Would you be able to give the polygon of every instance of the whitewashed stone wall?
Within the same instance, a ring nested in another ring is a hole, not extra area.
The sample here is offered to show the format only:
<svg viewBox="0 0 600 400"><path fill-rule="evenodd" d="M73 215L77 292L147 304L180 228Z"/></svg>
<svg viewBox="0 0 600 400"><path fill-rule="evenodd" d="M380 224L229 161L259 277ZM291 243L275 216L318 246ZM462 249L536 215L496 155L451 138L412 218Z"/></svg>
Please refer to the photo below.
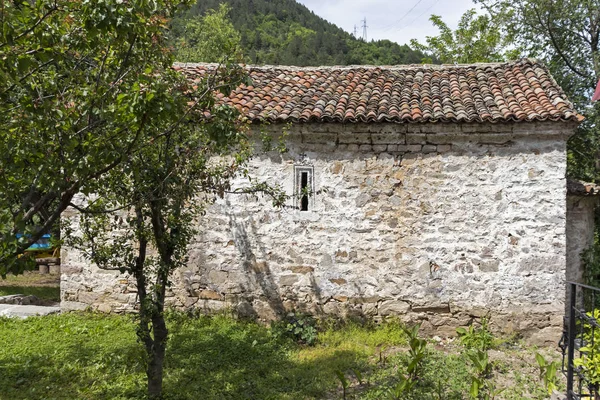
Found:
<svg viewBox="0 0 600 400"><path fill-rule="evenodd" d="M314 166L315 195L309 211L303 212L292 208L274 209L267 200L234 194L212 204L201 224L201 233L191 247L189 267L177 272L170 302L175 306L233 310L241 314L270 320L293 308L318 314L355 315L380 318L396 315L409 322L422 322L424 329L450 335L456 327L489 313L496 328L508 333L518 331L538 342L559 335L564 307L564 284L566 269L566 140L575 126L565 123L519 123L511 124L433 124L411 125L381 124L372 125L310 124L293 127L288 138L289 153L257 157L252 164L252 174L273 183L280 183L293 194L294 165L302 163ZM133 280L97 269L67 247L63 249L62 304L65 309L92 307L107 311L133 309L136 298Z"/></svg>

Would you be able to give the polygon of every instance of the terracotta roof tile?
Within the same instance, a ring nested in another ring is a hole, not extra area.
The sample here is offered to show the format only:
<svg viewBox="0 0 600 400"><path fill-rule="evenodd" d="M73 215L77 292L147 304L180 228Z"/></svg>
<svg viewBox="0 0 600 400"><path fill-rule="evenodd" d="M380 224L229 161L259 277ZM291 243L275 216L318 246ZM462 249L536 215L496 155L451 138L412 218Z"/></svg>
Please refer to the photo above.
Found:
<svg viewBox="0 0 600 400"><path fill-rule="evenodd" d="M344 123L367 122L486 122L583 120L582 116L578 114L544 66L535 60L525 59L516 62L463 65L412 65L381 67L366 66L305 68L293 67L245 67L253 83L249 86L240 85L228 96L217 95L218 100L236 107L253 121L284 122L339 122ZM196 82L216 66L208 64L175 64L174 68L184 73L191 81Z"/></svg>
<svg viewBox="0 0 600 400"><path fill-rule="evenodd" d="M572 179L568 177L567 182L567 188L568 194L572 195L581 196L596 196L600 195L600 185L594 183L590 183Z"/></svg>

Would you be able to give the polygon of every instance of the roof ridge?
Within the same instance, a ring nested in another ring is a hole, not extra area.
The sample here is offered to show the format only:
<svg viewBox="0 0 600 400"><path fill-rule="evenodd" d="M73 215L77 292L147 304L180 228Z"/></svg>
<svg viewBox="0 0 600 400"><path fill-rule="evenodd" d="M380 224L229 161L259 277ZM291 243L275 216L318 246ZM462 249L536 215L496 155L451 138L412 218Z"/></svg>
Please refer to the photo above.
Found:
<svg viewBox="0 0 600 400"><path fill-rule="evenodd" d="M386 65L346 65L324 66L304 66L282 65L267 65L241 64L245 68L259 70L274 70L305 71L318 70L322 71L333 70L373 69L394 70L402 70L429 69L434 70L460 68L479 67L498 67L523 64L535 64L546 67L540 61L534 58L522 58L518 60L514 60L498 62L467 63L461 64L408 64ZM174 62L173 66L182 68L205 67L214 68L223 65L218 63L188 62Z"/></svg>

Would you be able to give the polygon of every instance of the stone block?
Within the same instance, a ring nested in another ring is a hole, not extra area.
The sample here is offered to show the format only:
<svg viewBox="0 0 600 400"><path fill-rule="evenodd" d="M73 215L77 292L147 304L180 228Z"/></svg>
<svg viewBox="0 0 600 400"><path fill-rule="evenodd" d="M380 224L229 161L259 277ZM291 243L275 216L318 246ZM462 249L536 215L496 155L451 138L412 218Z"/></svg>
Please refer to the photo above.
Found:
<svg viewBox="0 0 600 400"><path fill-rule="evenodd" d="M427 144L427 136L426 134L416 133L408 133L406 137L406 143L409 145L417 145L415 144L423 145Z"/></svg>
<svg viewBox="0 0 600 400"><path fill-rule="evenodd" d="M289 268L292 272L299 274L306 274L310 273L314 271L314 268L310 266L293 266Z"/></svg>
<svg viewBox="0 0 600 400"><path fill-rule="evenodd" d="M78 301L86 304L91 305L97 302L100 297L103 296L99 293L93 292L82 291L78 293L77 299Z"/></svg>
<svg viewBox="0 0 600 400"><path fill-rule="evenodd" d="M323 144L336 143L337 137L337 133L332 133L326 132L328 133L304 133L302 136L302 143L319 144Z"/></svg>
<svg viewBox="0 0 600 400"><path fill-rule="evenodd" d="M112 307L109 304L103 303L99 305L98 306L97 310L101 312L108 313L109 313L112 311Z"/></svg>
<svg viewBox="0 0 600 400"><path fill-rule="evenodd" d="M89 308L89 305L84 303L73 301L66 301L62 300L60 304L61 308L61 311L65 312L70 311L81 311L85 310Z"/></svg>
<svg viewBox="0 0 600 400"><path fill-rule="evenodd" d="M347 296L335 295L337 296L333 296L333 299L339 302L343 303L348 302L349 298Z"/></svg>
<svg viewBox="0 0 600 400"><path fill-rule="evenodd" d="M406 143L405 133L381 133L377 134L373 133L371 137L373 144L396 144L394 145L402 144Z"/></svg>
<svg viewBox="0 0 600 400"><path fill-rule="evenodd" d="M280 302L281 310L276 310L277 306L271 304L267 302L259 300L255 300L252 307L256 316L262 320L267 322L277 320L281 317L281 313L283 312L283 308Z"/></svg>
<svg viewBox="0 0 600 400"><path fill-rule="evenodd" d="M207 290L202 290L198 295L199 298L203 300L222 300L223 296L219 293L215 291L205 289Z"/></svg>
<svg viewBox="0 0 600 400"><path fill-rule="evenodd" d="M300 278L296 275L284 275L279 277L279 284L282 286L290 286L298 282Z"/></svg>
<svg viewBox="0 0 600 400"><path fill-rule="evenodd" d="M498 272L500 261L498 260L482 260L478 262L479 268L481 272Z"/></svg>
<svg viewBox="0 0 600 400"><path fill-rule="evenodd" d="M339 135L338 140L340 144L371 144L371 133L344 133Z"/></svg>
<svg viewBox="0 0 600 400"><path fill-rule="evenodd" d="M372 317L378 314L377 303L363 303L361 306L362 315Z"/></svg>
<svg viewBox="0 0 600 400"><path fill-rule="evenodd" d="M428 304L412 305L411 307L411 311L419 313L423 312L424 313L450 313L450 308L449 304L446 304L437 302L433 302Z"/></svg>
<svg viewBox="0 0 600 400"><path fill-rule="evenodd" d="M222 285L228 282L228 273L227 271L217 270L212 270L208 272L208 278L210 282L216 285Z"/></svg>
<svg viewBox="0 0 600 400"><path fill-rule="evenodd" d="M562 326L553 326L540 329L536 329L524 335L526 341L530 344L540 346L556 346L557 341L561 339L562 333Z"/></svg>
<svg viewBox="0 0 600 400"><path fill-rule="evenodd" d="M379 315L383 316L398 315L405 314L410 311L410 303L400 300L386 300L381 302L378 309Z"/></svg>

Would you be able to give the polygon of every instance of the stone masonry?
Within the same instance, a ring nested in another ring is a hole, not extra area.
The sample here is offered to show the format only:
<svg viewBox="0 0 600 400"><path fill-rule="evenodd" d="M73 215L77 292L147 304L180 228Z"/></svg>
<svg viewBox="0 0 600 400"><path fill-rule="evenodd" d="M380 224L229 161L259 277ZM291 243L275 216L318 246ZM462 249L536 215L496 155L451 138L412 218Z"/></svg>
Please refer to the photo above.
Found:
<svg viewBox="0 0 600 400"><path fill-rule="evenodd" d="M452 336L456 328L489 313L494 328L505 333L519 332L534 342L559 339L564 307L564 284L566 273L566 141L576 125L572 122L511 123L333 124L293 124L288 137L288 153L271 153L254 158L251 169L253 176L282 185L290 195L294 193L294 166L312 166L314 191L307 212L294 208L295 201L290 198L289 207L274 210L268 199L244 195L229 195L211 205L200 222L201 232L191 247L188 267L177 272L168 302L175 307L231 311L269 321L293 309L320 315L360 316L377 319L396 316L409 323L421 322L425 330ZM91 307L104 311L122 311L135 309L136 289L129 276L97 269L72 249L63 247L61 293L63 310ZM282 128L276 124L269 127L276 135Z"/></svg>

